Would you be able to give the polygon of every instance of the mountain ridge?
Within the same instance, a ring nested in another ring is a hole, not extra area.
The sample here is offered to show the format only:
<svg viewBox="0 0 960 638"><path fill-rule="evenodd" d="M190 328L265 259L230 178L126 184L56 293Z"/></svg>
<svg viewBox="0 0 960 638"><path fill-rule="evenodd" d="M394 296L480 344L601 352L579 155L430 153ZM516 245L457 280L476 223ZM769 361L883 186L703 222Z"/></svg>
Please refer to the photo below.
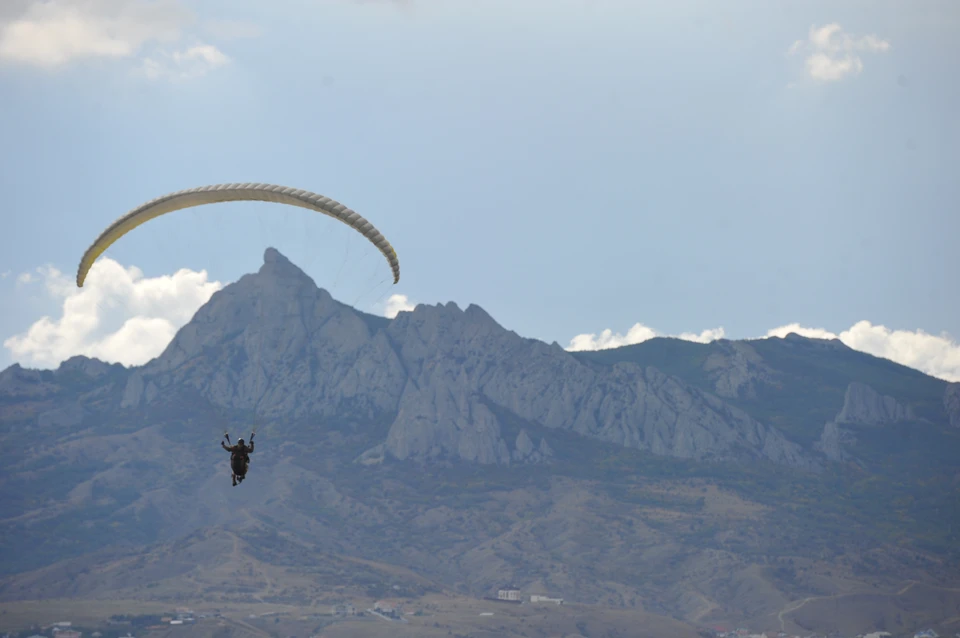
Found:
<svg viewBox="0 0 960 638"><path fill-rule="evenodd" d="M609 370L588 369L564 349L520 336L503 328L484 309L472 304L462 311L455 303L422 305L384 324L372 324L330 296L276 250L267 249L262 269L218 291L176 335L160 356L131 372L121 407L134 408L149 404L169 384L192 386L217 405L257 410L260 414L331 415L347 402L369 418L396 410L397 416L384 445L394 457L424 459L447 453L484 463L508 463L517 456L501 438L495 419L484 406L481 397L528 419L659 453L692 458L720 457L748 454L816 471L818 464L794 444L741 411L656 370L617 364ZM512 364L512 373L504 373L504 361L519 362L527 358L552 369L546 376L529 368ZM454 429L431 430L428 423L457 423ZM650 425L641 431L630 425L642 419ZM563 404L572 411L561 416L555 406ZM615 400L607 385L616 387L621 396ZM444 353L440 359L430 359L432 350ZM553 382L563 386L559 393L549 387ZM253 304L237 301L254 297Z"/></svg>

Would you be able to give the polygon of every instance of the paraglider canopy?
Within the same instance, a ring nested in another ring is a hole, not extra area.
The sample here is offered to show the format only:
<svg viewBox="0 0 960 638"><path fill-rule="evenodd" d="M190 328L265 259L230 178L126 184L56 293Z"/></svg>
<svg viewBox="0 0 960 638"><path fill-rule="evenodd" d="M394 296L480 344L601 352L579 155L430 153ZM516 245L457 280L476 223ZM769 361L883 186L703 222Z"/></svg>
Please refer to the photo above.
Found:
<svg viewBox="0 0 960 638"><path fill-rule="evenodd" d="M366 219L351 209L332 199L309 191L262 183L231 183L205 186L176 192L161 196L134 209L119 218L103 231L83 255L78 268L76 282L78 287L82 287L88 272L93 264L106 249L121 237L143 223L167 213L187 208L209 204L236 201L265 201L301 207L335 218L358 231L380 251L386 259L392 271L394 285L399 281L399 263L395 250L382 234Z"/></svg>

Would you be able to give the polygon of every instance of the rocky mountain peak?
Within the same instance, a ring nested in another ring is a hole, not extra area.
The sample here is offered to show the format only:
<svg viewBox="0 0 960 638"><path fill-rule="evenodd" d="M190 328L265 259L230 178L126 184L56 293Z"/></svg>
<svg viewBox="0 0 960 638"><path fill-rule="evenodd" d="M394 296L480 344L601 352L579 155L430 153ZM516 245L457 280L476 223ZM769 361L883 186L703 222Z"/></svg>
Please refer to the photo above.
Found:
<svg viewBox="0 0 960 638"><path fill-rule="evenodd" d="M315 287L313 281L304 271L294 264L285 256L273 247L269 247L264 251L263 264L257 273L259 279L280 280L299 280L305 284L304 280L308 280Z"/></svg>
<svg viewBox="0 0 960 638"><path fill-rule="evenodd" d="M402 357L408 360L413 366L410 371L416 377L422 362L438 357L452 357L462 358L473 354L486 358L521 340L516 334L503 328L479 306L471 305L464 312L453 301L445 304L430 305L424 304L418 305L413 312L399 314L390 324L387 331L395 343L400 344Z"/></svg>
<svg viewBox="0 0 960 638"><path fill-rule="evenodd" d="M0 372L0 385L13 382L21 376L26 370L18 363L14 363Z"/></svg>
<svg viewBox="0 0 960 638"><path fill-rule="evenodd" d="M346 312L355 314L351 309L335 301L328 292L317 287L311 278L274 248L267 248L264 254L264 264L256 274L248 274L214 294L208 302L198 310L193 319L181 329L159 358L146 366L152 370L170 370L197 356L207 348L215 348L242 335L247 356L253 356L254 340L257 348L262 348L261 342L270 340L270 336L291 326L296 330L320 323L339 313Z"/></svg>
<svg viewBox="0 0 960 638"><path fill-rule="evenodd" d="M490 314L486 312L483 308L475 304L469 304L464 313L466 318L473 322L489 323L499 328L503 328L493 318Z"/></svg>
<svg viewBox="0 0 960 638"><path fill-rule="evenodd" d="M50 382L52 375L48 372L32 369L26 369L16 363L0 372L0 391L5 397L14 398L21 398L45 394L53 388Z"/></svg>
<svg viewBox="0 0 960 638"><path fill-rule="evenodd" d="M850 350L839 338L833 338L829 339L803 336L797 333L792 332L783 337L785 342L800 346L820 348L836 350Z"/></svg>
<svg viewBox="0 0 960 638"><path fill-rule="evenodd" d="M123 366L119 364L109 364L99 360L87 357L82 355L78 355L70 358L62 362L55 372L59 375L66 373L78 373L91 378L98 378L108 373L113 369L123 369Z"/></svg>
<svg viewBox="0 0 960 638"><path fill-rule="evenodd" d="M264 267L271 265L277 264L283 267L288 267L298 271L300 271L290 260L283 255L276 249L272 247L265 248L264 257Z"/></svg>
<svg viewBox="0 0 960 638"><path fill-rule="evenodd" d="M296 415L334 412L344 395L360 392L365 385L350 372L361 350L366 349L390 369L388 345L372 336L370 327L355 310L337 301L276 249L268 248L264 254L264 264L256 274L246 275L216 293L177 334L163 354L130 377L124 399L124 406L135 406L158 397L160 387L183 385L194 388L217 405L245 409L256 409L259 413ZM384 396L367 401L392 407L396 397ZM368 362L363 377L378 377L382 371Z"/></svg>

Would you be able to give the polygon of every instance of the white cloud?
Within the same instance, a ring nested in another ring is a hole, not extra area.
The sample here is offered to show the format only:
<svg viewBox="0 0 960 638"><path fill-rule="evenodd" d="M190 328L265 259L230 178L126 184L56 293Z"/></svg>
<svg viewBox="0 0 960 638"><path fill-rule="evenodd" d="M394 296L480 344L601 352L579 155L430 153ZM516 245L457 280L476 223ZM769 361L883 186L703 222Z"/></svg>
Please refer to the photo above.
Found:
<svg viewBox="0 0 960 638"><path fill-rule="evenodd" d="M864 320L837 334L822 328L805 327L795 323L768 330L764 337L783 337L792 332L809 338L838 339L852 349L890 360L948 381L960 381L960 344L948 334L933 335L920 330L893 330ZM572 338L566 350L571 351L594 350L613 348L639 343L660 336L671 336L690 341L705 343L724 338L724 328L705 330L699 334L685 333L678 335L664 335L638 322L625 335L606 330L599 334L581 334Z"/></svg>
<svg viewBox="0 0 960 638"><path fill-rule="evenodd" d="M838 339L850 348L890 360L948 381L960 381L960 345L950 334L933 335L921 330L895 330L863 320L858 322L848 329L836 334L821 328L807 328L794 324L769 330L766 336L783 336L792 332L808 337L830 339Z"/></svg>
<svg viewBox="0 0 960 638"><path fill-rule="evenodd" d="M6 339L4 344L16 362L33 367L54 367L67 358L80 354L126 365L140 365L159 355L172 339L177 329L189 321L198 308L223 286L219 281L207 281L207 272L182 269L172 275L148 278L136 267L125 268L111 259L103 257L95 263L82 290L56 269L51 267L36 269L48 294L63 301L61 315L57 320L44 316L23 333Z"/></svg>
<svg viewBox="0 0 960 638"><path fill-rule="evenodd" d="M667 335L659 333L644 324L636 323L630 328L626 334L614 333L609 329L604 330L599 335L592 333L580 334L572 338L566 349L570 351L599 350L637 344L659 336L671 336L684 340L705 343L724 337L724 328L707 329L698 334L692 333L682 333L678 335Z"/></svg>
<svg viewBox="0 0 960 638"><path fill-rule="evenodd" d="M686 332L676 335L676 337L683 340L701 343L708 343L725 337L725 330L721 327L717 327L719 328L707 329L698 334Z"/></svg>
<svg viewBox="0 0 960 638"><path fill-rule="evenodd" d="M171 53L163 52L158 56L145 58L141 64L140 71L144 76L150 79L166 78L171 79L190 79L200 77L211 71L228 64L230 60L226 55L213 45L197 45L184 50Z"/></svg>
<svg viewBox="0 0 960 638"><path fill-rule="evenodd" d="M844 32L840 24L832 23L821 27L811 26L807 39L795 41L787 53L793 55L802 52L806 54L804 68L806 75L812 79L822 81L838 81L849 75L859 74L864 66L860 53L879 53L888 51L891 44L875 35L856 36Z"/></svg>
<svg viewBox="0 0 960 638"><path fill-rule="evenodd" d="M38 0L21 4L21 11L0 22L0 58L47 68L57 67L73 60L94 57L130 57L147 43L176 41L180 36L182 30L193 18L183 3L175 0Z"/></svg>
<svg viewBox="0 0 960 638"><path fill-rule="evenodd" d="M17 284L22 285L30 284L34 281L34 277L32 273L26 272L18 275L16 280Z"/></svg>
<svg viewBox="0 0 960 638"><path fill-rule="evenodd" d="M414 310L415 306L406 295L398 294L392 294L387 300L384 305L384 316L391 319L395 318L400 312L408 312Z"/></svg>
<svg viewBox="0 0 960 638"><path fill-rule="evenodd" d="M138 67L143 75L152 78L195 78L226 64L230 59L214 45L195 40L191 46L186 43L187 30L195 20L186 0L0 0L0 4L13 3L0 12L0 59L52 70L75 61L93 58L125 59L141 57ZM234 22L222 21L207 26L207 31L227 39L257 35L253 27Z"/></svg>

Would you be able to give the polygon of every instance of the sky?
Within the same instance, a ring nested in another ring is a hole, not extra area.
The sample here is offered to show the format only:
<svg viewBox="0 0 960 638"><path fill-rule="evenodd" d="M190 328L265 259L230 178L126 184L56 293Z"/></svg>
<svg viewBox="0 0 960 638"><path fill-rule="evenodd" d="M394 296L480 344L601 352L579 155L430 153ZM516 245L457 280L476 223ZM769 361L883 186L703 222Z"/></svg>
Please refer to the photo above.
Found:
<svg viewBox="0 0 960 638"><path fill-rule="evenodd" d="M960 297L955 279L960 270L960 117L960 4L952 0L812 0L805 2L682 0L407 0L3 0L0 4L0 339L0 366L54 367L76 353L137 366L157 355L214 291L261 266L264 248L274 245L340 301L389 317L420 303L478 304L510 330L572 349L609 348L666 334L701 341L801 334L829 337L942 378L960 381ZM221 204L164 215L119 239L96 264L82 290L73 283L79 257L109 223L135 206L168 192L222 182L266 182L310 190L338 200L368 218L392 242L401 260L401 281L392 287L389 269L374 248L346 226L299 209L268 204Z"/></svg>

